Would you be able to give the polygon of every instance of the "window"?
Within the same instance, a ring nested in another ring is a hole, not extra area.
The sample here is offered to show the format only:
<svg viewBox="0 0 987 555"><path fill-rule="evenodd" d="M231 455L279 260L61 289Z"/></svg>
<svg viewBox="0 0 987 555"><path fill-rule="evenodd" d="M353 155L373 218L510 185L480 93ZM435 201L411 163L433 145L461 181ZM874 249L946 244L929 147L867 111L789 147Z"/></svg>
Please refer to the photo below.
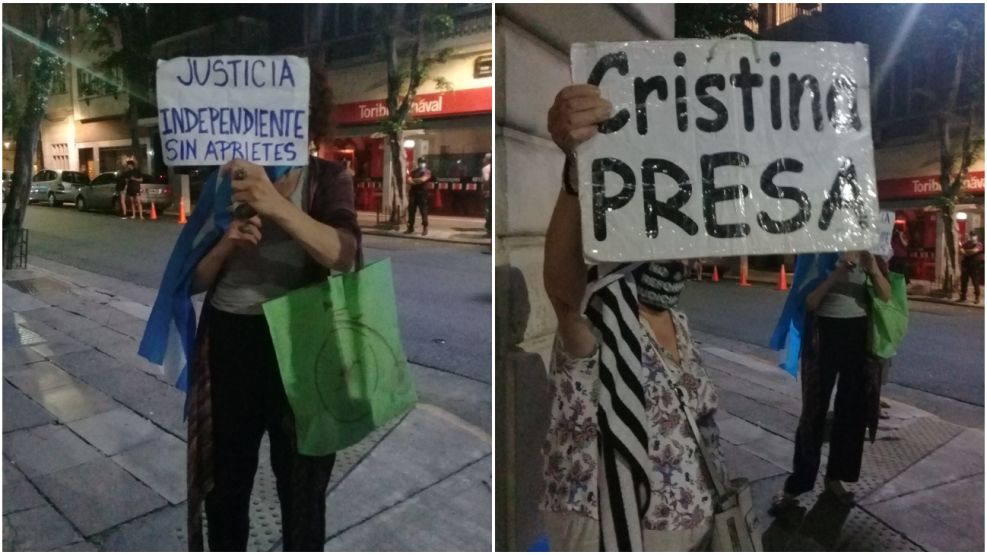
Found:
<svg viewBox="0 0 987 555"><path fill-rule="evenodd" d="M77 69L77 75L79 96L83 98L115 94L118 90L116 83L109 83L103 79L88 71L83 69ZM116 81L115 76L111 76L112 81Z"/></svg>
<svg viewBox="0 0 987 555"><path fill-rule="evenodd" d="M62 95L68 93L66 80L67 74L65 70L65 65L64 61L59 61L59 64L54 73L50 94L53 95Z"/></svg>

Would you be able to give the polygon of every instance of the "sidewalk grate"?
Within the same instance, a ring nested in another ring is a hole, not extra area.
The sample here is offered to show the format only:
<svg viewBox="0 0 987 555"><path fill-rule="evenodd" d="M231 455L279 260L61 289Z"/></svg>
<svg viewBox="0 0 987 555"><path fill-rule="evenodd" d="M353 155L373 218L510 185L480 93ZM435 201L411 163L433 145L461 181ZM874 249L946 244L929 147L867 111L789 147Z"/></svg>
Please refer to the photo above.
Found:
<svg viewBox="0 0 987 555"><path fill-rule="evenodd" d="M28 346L45 342L45 339L37 333L22 326L15 324L12 319L4 319L2 331L2 342L4 350L12 348Z"/></svg>
<svg viewBox="0 0 987 555"><path fill-rule="evenodd" d="M961 427L933 417L917 418L904 427L892 432L880 432L876 443L865 442L863 462L860 481L850 487L860 501L915 463L962 432Z"/></svg>
<svg viewBox="0 0 987 555"><path fill-rule="evenodd" d="M848 510L842 509L828 498L820 498L824 488L825 463L817 478L815 490L800 497L800 506L811 508L799 527L798 535L815 539L827 549L837 551L923 551L920 547L876 518L860 506ZM915 420L898 431L881 433L876 443L865 442L860 481L847 485L859 502L893 478L962 432L962 428L934 417L923 417Z"/></svg>

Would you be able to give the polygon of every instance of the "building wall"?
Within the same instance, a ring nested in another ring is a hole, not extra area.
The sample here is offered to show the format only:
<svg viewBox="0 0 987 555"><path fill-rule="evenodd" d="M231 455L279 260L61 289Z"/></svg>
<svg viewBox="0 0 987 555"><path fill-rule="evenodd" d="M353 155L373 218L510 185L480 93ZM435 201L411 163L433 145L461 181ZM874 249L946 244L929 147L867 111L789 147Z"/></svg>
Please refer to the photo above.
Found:
<svg viewBox="0 0 987 555"><path fill-rule="evenodd" d="M542 285L544 236L559 188L563 157L547 131L546 113L559 89L571 83L567 51L573 42L670 39L674 32L674 8L672 4L644 5L535 5L503 4L496 7L496 119L495 126L496 268L496 474L496 550L527 550L542 532L536 509L541 490L541 446L547 425L550 398L546 370L556 322Z"/></svg>
<svg viewBox="0 0 987 555"><path fill-rule="evenodd" d="M474 78L474 61L478 56L491 53L489 35L476 36L477 43L456 49L445 63L435 65L431 72L432 78L423 83L418 92L422 94L440 92L434 79L440 77L447 79L453 90L461 90L493 87L493 77ZM383 99L387 97L386 78L386 65L383 61L360 66L332 69L328 72L336 103L346 103L364 100Z"/></svg>

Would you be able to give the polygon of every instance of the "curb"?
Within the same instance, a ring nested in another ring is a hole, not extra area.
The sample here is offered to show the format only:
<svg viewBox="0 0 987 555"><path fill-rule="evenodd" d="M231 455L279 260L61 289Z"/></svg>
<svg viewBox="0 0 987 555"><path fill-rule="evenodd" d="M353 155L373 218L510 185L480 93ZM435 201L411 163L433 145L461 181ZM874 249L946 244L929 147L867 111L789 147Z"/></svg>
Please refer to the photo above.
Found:
<svg viewBox="0 0 987 555"><path fill-rule="evenodd" d="M954 306L958 307L985 310L985 306L983 303L979 304L965 303L953 300L915 294L910 294L907 296L909 300L939 304ZM767 281L763 279L748 277L748 282L752 284L759 284L772 286L772 288L776 288L776 283L772 281ZM738 282L740 277L730 276L722 276L719 281L729 281ZM701 282L711 282L710 278L704 278ZM790 273L789 282L791 284L792 274Z"/></svg>
<svg viewBox="0 0 987 555"><path fill-rule="evenodd" d="M432 235L423 237L419 234L408 234L398 231L387 230L370 227L362 227L361 230L364 235L382 236L413 240L478 245L491 246L491 238L479 238L475 239L469 238L448 238Z"/></svg>

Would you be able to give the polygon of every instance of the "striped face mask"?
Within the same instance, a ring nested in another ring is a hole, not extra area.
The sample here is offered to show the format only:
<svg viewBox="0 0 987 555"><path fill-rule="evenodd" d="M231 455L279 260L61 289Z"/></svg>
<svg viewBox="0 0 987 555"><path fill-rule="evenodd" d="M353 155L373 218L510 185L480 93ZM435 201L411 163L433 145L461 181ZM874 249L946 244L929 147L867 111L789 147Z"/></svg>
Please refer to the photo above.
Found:
<svg viewBox="0 0 987 555"><path fill-rule="evenodd" d="M684 263L677 261L667 261L663 262L651 262L643 265L634 271L634 275L637 286L637 296L640 304L649 308L660 311L667 310L676 306L686 282L686 269Z"/></svg>

